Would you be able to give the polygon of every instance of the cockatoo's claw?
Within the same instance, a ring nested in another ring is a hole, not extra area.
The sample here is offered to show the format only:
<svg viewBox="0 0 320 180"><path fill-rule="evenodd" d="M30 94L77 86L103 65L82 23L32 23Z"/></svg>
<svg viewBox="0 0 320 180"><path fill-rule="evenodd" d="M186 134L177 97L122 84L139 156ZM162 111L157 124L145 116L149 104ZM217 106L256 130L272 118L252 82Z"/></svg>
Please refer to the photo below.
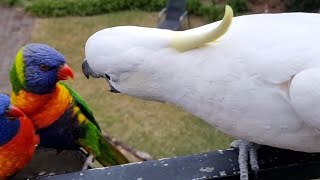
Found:
<svg viewBox="0 0 320 180"><path fill-rule="evenodd" d="M91 153L87 158L84 164L83 165L82 170L86 170L95 168L95 166L93 164L94 157Z"/></svg>
<svg viewBox="0 0 320 180"><path fill-rule="evenodd" d="M251 145L249 153L250 163L251 169L253 172L256 179L258 179L258 169L259 171L258 157L257 152L260 147L260 145L254 143L250 143Z"/></svg>
<svg viewBox="0 0 320 180"><path fill-rule="evenodd" d="M259 149L260 145L243 140L236 140L232 142L230 146L239 150L239 156L238 160L239 162L240 176L240 180L247 180L249 179L248 162L249 161L251 168L251 170L254 172L256 179L258 175L259 166L258 163L257 150Z"/></svg>

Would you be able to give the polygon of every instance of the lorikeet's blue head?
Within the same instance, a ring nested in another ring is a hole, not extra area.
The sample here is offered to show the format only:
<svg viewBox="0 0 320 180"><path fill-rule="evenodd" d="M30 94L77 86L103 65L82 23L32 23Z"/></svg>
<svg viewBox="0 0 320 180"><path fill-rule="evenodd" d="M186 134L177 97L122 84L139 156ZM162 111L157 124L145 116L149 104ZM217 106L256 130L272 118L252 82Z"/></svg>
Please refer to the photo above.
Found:
<svg viewBox="0 0 320 180"><path fill-rule="evenodd" d="M6 112L9 110L10 104L10 99L7 95L1 94L0 95L0 115L1 117L5 116Z"/></svg>
<svg viewBox="0 0 320 180"><path fill-rule="evenodd" d="M10 99L7 95L1 94L0 95L0 146L7 143L9 141L15 136L19 129L20 125L20 121L17 121L18 118L21 117L25 116L23 112L17 108L14 107L10 105Z"/></svg>
<svg viewBox="0 0 320 180"><path fill-rule="evenodd" d="M71 68L66 64L64 56L59 52L53 48L47 45L43 44L28 44L20 49L16 56L15 61L10 73L10 79L13 86L14 93L22 89L24 89L33 93L40 94L50 93L54 89L57 82L61 80L65 80L69 77L73 78L73 73Z"/></svg>

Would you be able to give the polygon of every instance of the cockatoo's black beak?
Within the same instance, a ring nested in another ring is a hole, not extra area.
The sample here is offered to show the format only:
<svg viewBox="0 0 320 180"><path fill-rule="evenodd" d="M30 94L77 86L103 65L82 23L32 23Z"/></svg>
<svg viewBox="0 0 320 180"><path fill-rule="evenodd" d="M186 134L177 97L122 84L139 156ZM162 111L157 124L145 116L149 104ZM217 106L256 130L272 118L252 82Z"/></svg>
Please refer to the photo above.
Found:
<svg viewBox="0 0 320 180"><path fill-rule="evenodd" d="M121 92L114 88L109 81L111 77L106 74L100 74L93 71L89 65L86 59L85 59L82 64L82 71L84 75L88 80L90 76L95 77L93 78L98 78L102 77L102 78L106 79L107 83L108 82L110 89L109 91L113 93L121 93Z"/></svg>
<svg viewBox="0 0 320 180"><path fill-rule="evenodd" d="M84 75L88 80L91 75L93 77L96 78L105 77L99 74L94 72L89 65L87 61L88 60L84 60L82 64L82 71Z"/></svg>
<svg viewBox="0 0 320 180"><path fill-rule="evenodd" d="M82 71L84 75L88 80L90 76L89 68L90 68L86 60L84 60L82 64Z"/></svg>

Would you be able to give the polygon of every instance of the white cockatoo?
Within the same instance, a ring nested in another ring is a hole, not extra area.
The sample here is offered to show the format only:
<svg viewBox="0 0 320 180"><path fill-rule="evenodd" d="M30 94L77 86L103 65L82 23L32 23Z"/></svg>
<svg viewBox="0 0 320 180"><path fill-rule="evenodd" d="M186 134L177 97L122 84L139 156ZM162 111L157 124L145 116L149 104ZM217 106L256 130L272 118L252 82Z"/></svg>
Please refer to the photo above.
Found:
<svg viewBox="0 0 320 180"><path fill-rule="evenodd" d="M320 152L320 14L304 13L257 14L234 17L231 7L226 6L225 16L221 21L185 31L175 31L152 28L129 26L122 26L104 29L93 34L87 41L85 47L85 60L83 64L83 71L86 76L103 77L107 79L113 92L119 92L140 98L154 101L169 102L181 107L197 116L223 132L239 139L246 140L241 143L249 146L249 142L298 151L309 152ZM241 174L243 179L247 179L246 174ZM237 141L236 146L241 147Z"/></svg>

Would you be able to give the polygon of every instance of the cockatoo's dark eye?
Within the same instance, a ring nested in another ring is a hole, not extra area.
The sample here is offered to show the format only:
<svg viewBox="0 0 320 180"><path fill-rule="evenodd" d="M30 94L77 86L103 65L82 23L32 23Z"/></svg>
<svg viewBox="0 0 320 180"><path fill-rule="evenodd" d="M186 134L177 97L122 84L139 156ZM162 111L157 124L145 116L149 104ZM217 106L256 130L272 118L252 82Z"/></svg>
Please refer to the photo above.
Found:
<svg viewBox="0 0 320 180"><path fill-rule="evenodd" d="M106 74L105 73L105 77L109 80L110 80L110 76Z"/></svg>
<svg viewBox="0 0 320 180"><path fill-rule="evenodd" d="M47 65L43 64L40 65L40 70L44 71L48 71L49 69L49 67Z"/></svg>

